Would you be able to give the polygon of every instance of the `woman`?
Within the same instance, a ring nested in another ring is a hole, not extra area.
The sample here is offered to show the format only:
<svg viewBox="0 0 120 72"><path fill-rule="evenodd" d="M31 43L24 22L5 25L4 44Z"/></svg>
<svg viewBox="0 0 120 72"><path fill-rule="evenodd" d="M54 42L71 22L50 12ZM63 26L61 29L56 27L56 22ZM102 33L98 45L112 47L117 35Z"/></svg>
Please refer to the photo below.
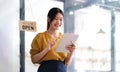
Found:
<svg viewBox="0 0 120 72"><path fill-rule="evenodd" d="M60 52L56 52L56 49L62 37L62 33L58 32L59 27L62 25L63 21L63 12L58 8L52 8L48 13L47 27L47 31L43 32L37 34L33 40L31 46L30 55L31 53L31 59L34 64L37 63L41 64L40 65L37 72L67 72L67 66L70 61L72 55L75 49L75 45L73 44L66 47L69 51L69 53Z"/></svg>

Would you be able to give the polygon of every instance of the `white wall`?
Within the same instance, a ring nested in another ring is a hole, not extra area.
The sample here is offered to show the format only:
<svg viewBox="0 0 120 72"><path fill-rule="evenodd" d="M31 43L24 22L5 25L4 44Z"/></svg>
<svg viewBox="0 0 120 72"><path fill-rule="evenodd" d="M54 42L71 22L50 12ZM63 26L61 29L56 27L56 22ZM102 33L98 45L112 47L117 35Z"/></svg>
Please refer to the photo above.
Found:
<svg viewBox="0 0 120 72"><path fill-rule="evenodd" d="M19 72L19 30L18 26L19 14L19 1L17 0L0 0L0 72Z"/></svg>

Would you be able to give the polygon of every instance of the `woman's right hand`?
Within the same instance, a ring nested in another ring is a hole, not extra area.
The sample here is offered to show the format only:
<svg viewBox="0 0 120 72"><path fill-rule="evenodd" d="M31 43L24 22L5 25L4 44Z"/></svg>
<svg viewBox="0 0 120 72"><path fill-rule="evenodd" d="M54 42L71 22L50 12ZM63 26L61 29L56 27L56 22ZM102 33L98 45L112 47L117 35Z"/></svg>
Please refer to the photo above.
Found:
<svg viewBox="0 0 120 72"><path fill-rule="evenodd" d="M49 49L47 50L51 50L55 44L55 40L51 40L53 41L50 41L47 48Z"/></svg>

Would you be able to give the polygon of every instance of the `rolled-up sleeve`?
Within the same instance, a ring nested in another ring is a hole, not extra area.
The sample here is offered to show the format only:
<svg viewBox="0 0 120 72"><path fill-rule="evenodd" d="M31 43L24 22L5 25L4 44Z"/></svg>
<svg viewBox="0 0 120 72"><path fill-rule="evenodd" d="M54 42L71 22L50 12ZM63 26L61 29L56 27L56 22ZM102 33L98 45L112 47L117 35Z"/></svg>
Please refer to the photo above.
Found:
<svg viewBox="0 0 120 72"><path fill-rule="evenodd" d="M37 38L34 38L31 44L31 47L30 52L32 63L33 61L33 56L41 51L40 50L37 40L35 39Z"/></svg>

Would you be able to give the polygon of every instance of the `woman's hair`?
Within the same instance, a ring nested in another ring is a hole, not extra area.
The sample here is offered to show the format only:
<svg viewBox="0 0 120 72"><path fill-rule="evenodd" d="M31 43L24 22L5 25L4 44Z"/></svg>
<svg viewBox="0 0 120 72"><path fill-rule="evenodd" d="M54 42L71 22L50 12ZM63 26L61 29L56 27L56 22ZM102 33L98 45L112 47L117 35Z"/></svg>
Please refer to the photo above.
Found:
<svg viewBox="0 0 120 72"><path fill-rule="evenodd" d="M50 26L50 22L52 22L55 18L58 13L61 13L63 16L63 13L61 9L54 7L55 8L51 8L48 13L47 18L48 16L47 26L47 30L48 30Z"/></svg>

